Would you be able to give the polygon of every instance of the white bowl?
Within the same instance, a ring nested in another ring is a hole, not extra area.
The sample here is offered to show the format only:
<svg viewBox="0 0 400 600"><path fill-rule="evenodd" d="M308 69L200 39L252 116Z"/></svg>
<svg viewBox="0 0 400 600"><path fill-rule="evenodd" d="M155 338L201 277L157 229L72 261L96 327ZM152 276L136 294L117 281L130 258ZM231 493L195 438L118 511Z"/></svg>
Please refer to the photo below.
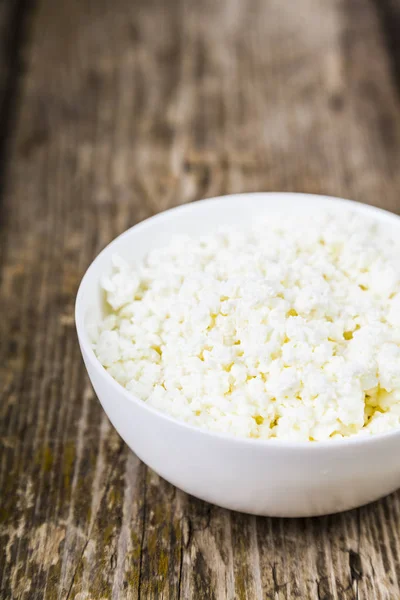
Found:
<svg viewBox="0 0 400 600"><path fill-rule="evenodd" d="M128 260L139 259L154 247L165 244L172 235L180 233L203 234L223 224L245 224L263 214L273 211L296 212L312 212L323 206L334 212L350 209L373 218L400 234L400 218L382 210L346 200L302 194L259 193L228 196L198 202L164 212L133 227L114 240L97 257L84 275L77 295L75 316L80 347L91 382L106 413L119 434L139 458L166 480L196 497L227 508L259 515L294 517L327 514L349 509L372 501L390 493L400 486L400 430L369 437L321 442L295 442L243 439L199 429L179 421L150 407L143 401L134 397L111 377L96 358L86 332L87 318L101 317L103 301L99 283L101 275L110 269L110 256L116 252Z"/></svg>

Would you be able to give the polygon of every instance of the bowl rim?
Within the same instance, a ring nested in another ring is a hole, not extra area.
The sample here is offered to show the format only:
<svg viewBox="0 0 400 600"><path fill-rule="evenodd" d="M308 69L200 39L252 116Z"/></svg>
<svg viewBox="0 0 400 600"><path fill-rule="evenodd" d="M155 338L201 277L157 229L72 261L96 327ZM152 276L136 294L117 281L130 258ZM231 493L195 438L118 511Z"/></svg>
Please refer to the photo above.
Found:
<svg viewBox="0 0 400 600"><path fill-rule="evenodd" d="M226 442L242 444L249 446L309 450L313 452L323 449L336 449L374 444L378 444L400 436L400 426L389 431L362 436L355 435L344 438L312 441L305 441L287 440L272 438L267 439L240 437L231 433L217 432L182 421L149 405L144 401L132 394L112 377L99 361L85 334L85 328L82 299L86 281L97 263L123 238L128 237L134 231L150 228L157 222L169 217L173 213L194 211L199 206L227 200L254 197L269 197L273 196L318 199L321 203L336 204L341 204L349 209L385 220L397 223L400 229L400 216L387 210L357 201L334 196L299 192L269 192L247 192L217 196L194 201L167 209L137 223L114 238L96 255L84 273L80 282L75 302L75 324L78 338L82 352L96 372L110 384L117 394L122 394L124 399L135 404L140 408L159 418L194 434L219 439Z"/></svg>

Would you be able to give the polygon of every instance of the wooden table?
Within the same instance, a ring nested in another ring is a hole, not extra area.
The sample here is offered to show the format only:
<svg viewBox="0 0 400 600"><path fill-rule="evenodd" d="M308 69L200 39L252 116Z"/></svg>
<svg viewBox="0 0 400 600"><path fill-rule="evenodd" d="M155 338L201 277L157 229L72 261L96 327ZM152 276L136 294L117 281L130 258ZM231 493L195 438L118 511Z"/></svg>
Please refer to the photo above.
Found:
<svg viewBox="0 0 400 600"><path fill-rule="evenodd" d="M1 0L0 111L1 206L0 407L0 599L64 600L144 599L396 599L400 598L400 493L364 508L325 518L294 520L268 519L232 513L186 496L145 467L122 442L106 418L88 382L78 348L73 319L74 298L82 274L97 252L118 233L160 210L207 196L240 191L291 190L346 196L400 213L400 1L394 0L112 0Z"/></svg>

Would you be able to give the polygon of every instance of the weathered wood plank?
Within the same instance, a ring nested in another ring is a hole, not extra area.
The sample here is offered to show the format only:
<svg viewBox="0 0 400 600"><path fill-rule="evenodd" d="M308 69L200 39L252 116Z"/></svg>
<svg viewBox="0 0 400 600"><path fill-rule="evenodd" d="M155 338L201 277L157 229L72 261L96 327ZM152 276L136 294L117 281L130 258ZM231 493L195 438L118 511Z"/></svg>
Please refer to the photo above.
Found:
<svg viewBox="0 0 400 600"><path fill-rule="evenodd" d="M376 10L381 23L383 38L388 54L393 78L397 89L397 93L400 94L400 38L399 34L400 28L400 4L398 0L375 0Z"/></svg>
<svg viewBox="0 0 400 600"><path fill-rule="evenodd" d="M15 121L15 113L18 97L18 87L23 69L23 53L27 36L27 22L30 15L31 4L29 0L0 0L0 196L4 185L4 181L7 164L7 143Z"/></svg>
<svg viewBox="0 0 400 600"><path fill-rule="evenodd" d="M275 520L235 514L186 496L148 470L122 443L105 418L84 374L73 326L73 302L80 277L97 251L118 233L139 220L168 207L205 196L247 190L295 190L348 196L400 212L399 190L400 123L396 45L385 14L373 0L299 0L295 4L269 0L191 0L186 2L155 0L72 0L67 3L38 0L20 105L18 125L10 147L8 179L0 214L2 295L0 329L0 492L0 599L26 599L247 598L318 598L322 599L395 598L400 596L400 526L399 493L363 509L321 519ZM393 0L382 5L397 10Z"/></svg>
<svg viewBox="0 0 400 600"><path fill-rule="evenodd" d="M8 51L9 43L7 40L7 31L12 20L12 3L3 1L0 4L0 38L1 42L0 47L0 104L1 106L4 94L8 72Z"/></svg>

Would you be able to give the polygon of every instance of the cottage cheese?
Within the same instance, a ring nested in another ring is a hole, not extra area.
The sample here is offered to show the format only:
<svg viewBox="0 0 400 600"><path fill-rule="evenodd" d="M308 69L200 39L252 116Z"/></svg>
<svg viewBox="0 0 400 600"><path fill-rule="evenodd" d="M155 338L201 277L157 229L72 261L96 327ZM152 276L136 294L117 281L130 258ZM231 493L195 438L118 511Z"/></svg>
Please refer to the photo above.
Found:
<svg viewBox="0 0 400 600"><path fill-rule="evenodd" d="M176 237L165 247L153 249L142 264L133 266L114 255L112 274L102 279L110 314L92 331L94 348L100 362L121 385L151 406L188 423L215 431L253 438L296 440L322 440L382 432L400 426L400 248L378 224L349 212L340 218L326 213L302 219L277 216L244 231L237 229L222 230L200 238Z"/></svg>

